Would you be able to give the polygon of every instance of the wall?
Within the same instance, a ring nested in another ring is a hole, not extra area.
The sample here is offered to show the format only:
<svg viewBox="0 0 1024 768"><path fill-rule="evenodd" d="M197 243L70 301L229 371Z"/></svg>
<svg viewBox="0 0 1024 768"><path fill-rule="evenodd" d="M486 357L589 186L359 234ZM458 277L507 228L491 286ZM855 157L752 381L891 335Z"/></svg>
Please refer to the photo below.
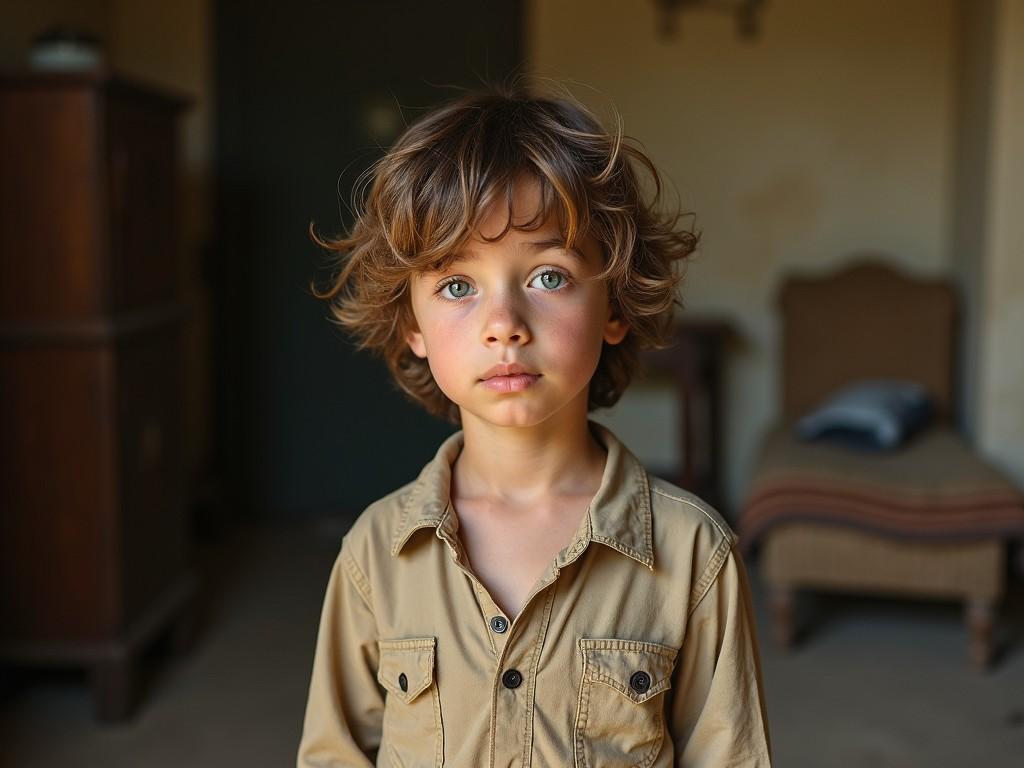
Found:
<svg viewBox="0 0 1024 768"><path fill-rule="evenodd" d="M753 43L738 40L730 17L702 11L683 12L675 39L659 39L653 2L590 3L585 0L533 0L528 11L527 63L533 73L566 81L578 97L605 115L611 101L623 116L626 132L639 138L679 193L684 207L695 210L704 245L689 267L683 298L687 312L725 314L736 322L739 338L728 354L726 406L726 511L731 514L742 499L760 433L776 417L779 361L775 292L784 273L792 269L828 271L860 249L881 250L912 272L930 276L950 271L949 212L953 196L954 3L920 0L821 3L816 0L774 0L763 11L760 37Z"/></svg>
<svg viewBox="0 0 1024 768"><path fill-rule="evenodd" d="M952 250L951 267L960 289L962 323L959 344L958 390L961 420L972 440L977 440L981 360L980 353L981 329L980 325L984 255L986 250L988 191L990 180L989 165L991 153L993 60L991 54L994 29L994 0L957 0L957 25L961 31L956 51L955 72L957 80L954 120L955 126L954 157L954 191L953 210L950 218Z"/></svg>
<svg viewBox="0 0 1024 768"><path fill-rule="evenodd" d="M979 448L1024 487L1024 357L1021 340L1024 333L1024 219L1021 215L1021 202L1024 198L1024 71L1024 0L995 0L992 44L987 48L991 57L992 81L990 148L987 159L987 203L985 211L979 329L981 347L979 397Z"/></svg>
<svg viewBox="0 0 1024 768"><path fill-rule="evenodd" d="M27 66L28 54L33 39L44 30L56 24L67 25L86 30L105 41L108 37L110 0L42 0L38 2L6 2L2 10L3 22L0 26L0 68L13 69Z"/></svg>

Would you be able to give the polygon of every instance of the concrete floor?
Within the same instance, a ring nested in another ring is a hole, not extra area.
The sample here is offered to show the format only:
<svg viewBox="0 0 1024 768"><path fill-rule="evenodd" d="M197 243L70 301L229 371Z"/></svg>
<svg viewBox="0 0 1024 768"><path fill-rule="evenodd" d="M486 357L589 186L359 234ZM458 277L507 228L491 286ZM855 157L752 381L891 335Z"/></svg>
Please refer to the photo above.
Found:
<svg viewBox="0 0 1024 768"><path fill-rule="evenodd" d="M21 768L226 767L292 766L300 731L320 602L342 530L320 523L306 528L254 527L234 536L230 545L207 550L202 556L207 574L206 625L192 654L174 658L158 644L146 659L144 704L132 722L121 726L96 726L84 674L75 670L5 673L0 703L0 766ZM846 597L804 595L797 608L814 630L797 651L783 656L771 646L756 566L751 569L761 635L766 691L777 766L795 767L1024 766L1024 587L1018 583L1003 607L999 634L1005 650L990 673L977 674L966 664L966 636L957 605Z"/></svg>

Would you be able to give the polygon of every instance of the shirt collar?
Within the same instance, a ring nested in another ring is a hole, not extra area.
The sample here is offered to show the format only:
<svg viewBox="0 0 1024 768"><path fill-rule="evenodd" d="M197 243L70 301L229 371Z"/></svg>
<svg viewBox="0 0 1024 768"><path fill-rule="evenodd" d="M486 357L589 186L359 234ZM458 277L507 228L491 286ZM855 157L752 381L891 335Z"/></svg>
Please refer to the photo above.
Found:
<svg viewBox="0 0 1024 768"><path fill-rule="evenodd" d="M559 553L557 564L561 567L576 559L591 541L607 546L653 570L652 518L647 473L641 463L609 429L596 422L587 420L591 431L608 452L600 485L570 544ZM456 533L459 524L450 504L451 467L463 447L463 433L461 429L447 438L440 446L435 456L423 469L402 503L402 513L392 541L391 555L398 556L414 531L424 527L435 527L437 537L446 541L454 550L458 548Z"/></svg>

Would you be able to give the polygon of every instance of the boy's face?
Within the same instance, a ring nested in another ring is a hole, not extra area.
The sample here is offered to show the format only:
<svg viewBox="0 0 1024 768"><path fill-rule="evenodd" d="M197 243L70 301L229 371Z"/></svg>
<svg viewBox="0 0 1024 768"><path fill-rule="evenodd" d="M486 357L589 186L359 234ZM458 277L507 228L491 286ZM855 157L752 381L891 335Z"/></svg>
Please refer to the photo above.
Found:
<svg viewBox="0 0 1024 768"><path fill-rule="evenodd" d="M581 241L579 256L563 249L557 218L551 214L539 229L528 231L510 229L499 241L485 242L479 234L494 237L506 226L507 207L501 198L483 217L478 231L446 271L421 273L411 276L411 302L418 329L407 334L406 341L416 355L427 360L434 379L443 392L461 408L464 422L467 412L487 422L503 426L534 426L571 404L586 413L589 382L597 367L603 343L618 344L629 330L621 320L612 318L605 282L594 278L603 268L600 245L589 235ZM522 224L530 221L540 206L540 189L537 181L525 177L513 187L512 222ZM501 363L518 364L535 377L507 377L487 381L488 370Z"/></svg>

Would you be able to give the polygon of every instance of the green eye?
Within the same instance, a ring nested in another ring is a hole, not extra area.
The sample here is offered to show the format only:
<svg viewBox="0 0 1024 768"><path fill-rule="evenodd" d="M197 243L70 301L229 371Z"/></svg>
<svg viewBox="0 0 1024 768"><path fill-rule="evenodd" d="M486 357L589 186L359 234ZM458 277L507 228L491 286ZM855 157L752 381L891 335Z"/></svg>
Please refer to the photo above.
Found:
<svg viewBox="0 0 1024 768"><path fill-rule="evenodd" d="M562 286L566 280L565 276L559 272L549 270L539 275L538 276L544 288L550 290L556 290Z"/></svg>
<svg viewBox="0 0 1024 768"><path fill-rule="evenodd" d="M461 298L468 295L469 289L468 283L461 281L452 281L443 287L450 290L450 295L456 298Z"/></svg>

